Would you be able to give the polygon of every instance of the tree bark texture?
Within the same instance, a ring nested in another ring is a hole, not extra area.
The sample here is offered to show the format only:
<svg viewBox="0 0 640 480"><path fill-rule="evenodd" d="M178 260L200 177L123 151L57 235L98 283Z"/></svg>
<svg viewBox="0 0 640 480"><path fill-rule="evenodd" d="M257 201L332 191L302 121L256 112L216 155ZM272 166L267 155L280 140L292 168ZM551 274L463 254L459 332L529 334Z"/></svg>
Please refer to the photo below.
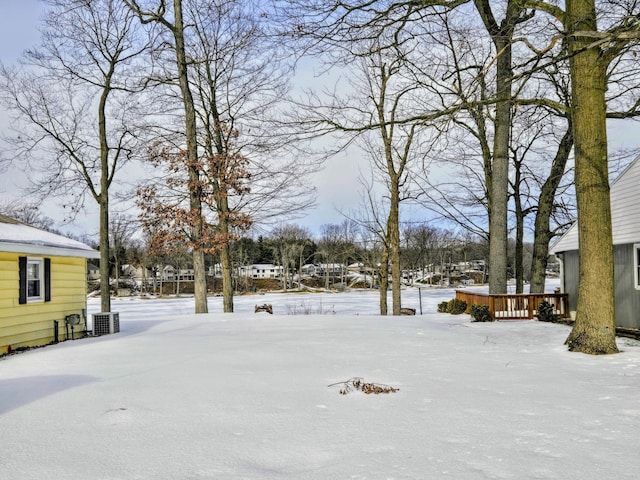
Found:
<svg viewBox="0 0 640 480"><path fill-rule="evenodd" d="M511 47L508 38L502 47L502 51L498 53L496 77L496 89L498 101L496 106L491 191L491 215L489 219L489 294L500 294L507 293L507 274L508 194L509 152L511 112L511 90L512 84L511 75ZM496 45L501 45L503 41L497 41Z"/></svg>
<svg viewBox="0 0 640 480"><path fill-rule="evenodd" d="M515 25L519 20L522 9L518 0L509 0L504 19L498 24L493 14L489 0L474 0L475 5L496 49L496 101L494 129L493 155L491 169L491 184L488 190L490 210L489 221L489 294L507 294L507 270L508 198L509 152L511 123L512 67L512 49L511 44Z"/></svg>
<svg viewBox="0 0 640 480"><path fill-rule="evenodd" d="M554 207L555 195L564 173L565 167L573 146L573 134L571 121L568 128L560 143L551 167L550 173L543 185L540 192L534 226L534 239L531 270L530 293L544 293L545 286L547 262L549 251L549 244L554 235L550 230L550 221Z"/></svg>
<svg viewBox="0 0 640 480"><path fill-rule="evenodd" d="M401 315L401 274L400 251L399 211L399 195L398 180L396 180L392 182L390 208L387 225L390 256L392 284L392 309L393 315Z"/></svg>
<svg viewBox="0 0 640 480"><path fill-rule="evenodd" d="M233 289L233 282L231 261L230 248L228 241L221 248L220 255L220 259L222 271L223 301L223 311L226 313L232 313L234 308Z"/></svg>
<svg viewBox="0 0 640 480"><path fill-rule="evenodd" d="M521 178L521 161L517 159L515 169L515 175L513 187L513 192L515 207L516 230L515 247L515 254L514 263L516 283L516 294L522 294L524 287L524 274L523 270L524 262L523 258L524 254L524 220L525 214L522 205L520 186Z"/></svg>
<svg viewBox="0 0 640 480"><path fill-rule="evenodd" d="M100 250L101 312L111 312L110 302L111 292L110 284L109 239L109 190L111 179L109 165L109 156L110 152L107 137L107 123L106 118L107 100L111 90L111 81L114 69L113 62L109 70L105 76L105 82L99 102L98 109L98 126L100 149L100 163L101 167L100 178L100 192L96 197L99 207L99 229L100 227L99 240ZM113 169L114 173L116 169L115 163Z"/></svg>
<svg viewBox="0 0 640 480"><path fill-rule="evenodd" d="M386 244L383 248L381 261L380 265L380 269L378 274L379 292L380 315L386 316L388 312L387 295L388 290L389 256L389 251Z"/></svg>
<svg viewBox="0 0 640 480"><path fill-rule="evenodd" d="M189 161L188 173L189 177L189 192L190 210L194 223L191 228L191 236L195 247L193 251L194 283L195 313L208 313L206 276L204 254L199 244L203 234L202 205L202 188L200 184L200 176L198 168L198 152L196 114L193 97L189 86L185 45L182 5L182 0L174 0L174 22L173 32L175 43L178 76L185 112L185 127L187 150Z"/></svg>
<svg viewBox="0 0 640 480"><path fill-rule="evenodd" d="M225 239L220 248L220 259L222 274L223 304L223 313L232 313L234 310L234 301L233 296L234 292L233 283L232 266L230 248L228 214L229 210L228 205L228 198L225 196L216 200L219 222L217 227L219 232Z"/></svg>
<svg viewBox="0 0 640 480"><path fill-rule="evenodd" d="M571 36L572 31L597 31L595 1L591 0L567 0L566 27L569 33L568 39L572 88L572 117L575 146L575 182L578 217L579 251L579 271L578 302L575 325L566 341L569 350L592 354L605 354L618 352L615 336L614 267L608 169L605 92L606 88L606 65L599 48L589 47L593 40L583 37Z"/></svg>

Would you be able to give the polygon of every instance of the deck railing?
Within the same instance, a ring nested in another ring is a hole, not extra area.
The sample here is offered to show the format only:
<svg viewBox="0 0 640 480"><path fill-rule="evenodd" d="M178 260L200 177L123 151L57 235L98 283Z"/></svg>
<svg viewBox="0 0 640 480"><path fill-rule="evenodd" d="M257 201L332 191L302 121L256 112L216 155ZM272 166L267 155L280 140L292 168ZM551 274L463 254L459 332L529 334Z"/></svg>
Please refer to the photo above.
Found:
<svg viewBox="0 0 640 480"><path fill-rule="evenodd" d="M538 306L544 301L548 302L554 309L554 314L560 318L570 318L568 299L568 294L545 293L543 294L485 294L460 290L456 290L456 298L467 303L468 308L474 304L487 305L494 320L516 320L533 319L537 314Z"/></svg>

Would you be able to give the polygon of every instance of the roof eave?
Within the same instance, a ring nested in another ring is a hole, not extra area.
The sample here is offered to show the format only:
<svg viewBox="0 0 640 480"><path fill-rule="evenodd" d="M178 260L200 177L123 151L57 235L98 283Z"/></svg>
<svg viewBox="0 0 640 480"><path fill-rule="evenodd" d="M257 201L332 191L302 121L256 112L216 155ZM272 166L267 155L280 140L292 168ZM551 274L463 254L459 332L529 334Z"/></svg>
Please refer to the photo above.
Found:
<svg viewBox="0 0 640 480"><path fill-rule="evenodd" d="M68 247L63 247L14 242L0 242L0 251L16 253L39 255L46 255L67 257L90 258L96 259L100 258L100 252L92 249L79 249Z"/></svg>

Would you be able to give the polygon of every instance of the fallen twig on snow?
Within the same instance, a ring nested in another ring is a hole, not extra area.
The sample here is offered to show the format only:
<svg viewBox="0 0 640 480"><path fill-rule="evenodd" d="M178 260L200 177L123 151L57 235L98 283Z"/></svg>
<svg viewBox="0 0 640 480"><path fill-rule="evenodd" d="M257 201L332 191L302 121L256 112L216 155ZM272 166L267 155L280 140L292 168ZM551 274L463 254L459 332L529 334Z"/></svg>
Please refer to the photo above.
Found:
<svg viewBox="0 0 640 480"><path fill-rule="evenodd" d="M328 387L332 387L342 385L342 387L339 392L341 395L345 395L353 391L361 391L366 394L383 394L394 393L400 390L397 388L387 385L366 382L360 377L354 377L348 380L328 385Z"/></svg>

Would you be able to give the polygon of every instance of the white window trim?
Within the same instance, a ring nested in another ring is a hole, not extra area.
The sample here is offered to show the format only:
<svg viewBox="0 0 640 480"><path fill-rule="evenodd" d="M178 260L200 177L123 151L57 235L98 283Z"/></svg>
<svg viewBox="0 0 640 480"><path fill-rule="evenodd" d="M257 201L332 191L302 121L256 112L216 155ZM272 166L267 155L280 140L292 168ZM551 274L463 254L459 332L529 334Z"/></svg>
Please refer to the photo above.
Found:
<svg viewBox="0 0 640 480"><path fill-rule="evenodd" d="M27 303L39 303L45 301L45 273L44 258L40 257L27 257ZM29 273L29 264L38 264L39 280L40 284L39 295L37 296L29 296L29 291L28 287L29 279L28 275Z"/></svg>
<svg viewBox="0 0 640 480"><path fill-rule="evenodd" d="M640 278L638 269L640 265L640 254L639 256L640 243L634 243L633 246L633 254L634 260L633 264L634 274L634 286L636 290L640 290Z"/></svg>

